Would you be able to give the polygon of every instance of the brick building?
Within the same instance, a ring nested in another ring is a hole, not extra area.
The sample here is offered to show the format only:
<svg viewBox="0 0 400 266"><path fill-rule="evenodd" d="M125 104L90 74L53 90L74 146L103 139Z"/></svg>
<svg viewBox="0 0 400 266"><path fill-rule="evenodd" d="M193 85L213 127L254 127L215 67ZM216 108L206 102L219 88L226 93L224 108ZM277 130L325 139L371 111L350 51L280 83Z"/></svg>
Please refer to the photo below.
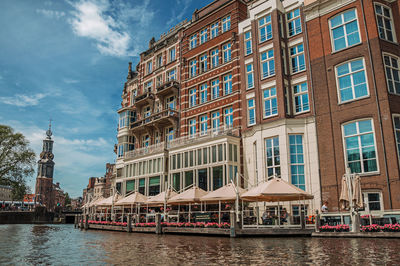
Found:
<svg viewBox="0 0 400 266"><path fill-rule="evenodd" d="M366 211L377 211L400 208L399 158L400 128L400 91L399 66L400 48L397 40L400 35L400 10L399 1L332 0L334 1L306 1L305 15L308 33L309 49L317 126L322 198L330 202L333 210L337 211L341 178L344 173L347 165L352 173L360 173Z"/></svg>

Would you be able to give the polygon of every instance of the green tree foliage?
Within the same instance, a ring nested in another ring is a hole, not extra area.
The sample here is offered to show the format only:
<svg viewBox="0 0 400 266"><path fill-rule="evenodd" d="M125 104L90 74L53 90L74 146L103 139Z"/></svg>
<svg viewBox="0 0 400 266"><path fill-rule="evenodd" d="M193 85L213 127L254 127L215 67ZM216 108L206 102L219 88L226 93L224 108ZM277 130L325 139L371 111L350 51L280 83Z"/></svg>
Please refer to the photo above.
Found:
<svg viewBox="0 0 400 266"><path fill-rule="evenodd" d="M71 198L70 198L68 193L66 191L65 196L65 206L72 204L71 203Z"/></svg>
<svg viewBox="0 0 400 266"><path fill-rule="evenodd" d="M34 173L35 157L35 153L29 146L28 140L20 133L15 133L11 127L4 125L0 125L0 184L7 185L11 185L13 188L13 200L22 200L23 197L27 190L26 182L26 178L30 176Z"/></svg>

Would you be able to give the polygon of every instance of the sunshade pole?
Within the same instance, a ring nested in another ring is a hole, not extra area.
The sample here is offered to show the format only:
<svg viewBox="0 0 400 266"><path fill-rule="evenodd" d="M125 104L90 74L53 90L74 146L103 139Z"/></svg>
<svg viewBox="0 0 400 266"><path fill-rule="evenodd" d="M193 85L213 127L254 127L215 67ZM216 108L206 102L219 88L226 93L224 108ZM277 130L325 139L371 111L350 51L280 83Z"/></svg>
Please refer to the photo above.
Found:
<svg viewBox="0 0 400 266"><path fill-rule="evenodd" d="M221 202L219 199L219 206L218 221L220 225L221 222Z"/></svg>
<svg viewBox="0 0 400 266"><path fill-rule="evenodd" d="M281 224L280 221L280 216L281 218L280 211L280 203L278 200L278 226L279 228Z"/></svg>
<svg viewBox="0 0 400 266"><path fill-rule="evenodd" d="M180 204L178 204L178 224L180 221Z"/></svg>
<svg viewBox="0 0 400 266"><path fill-rule="evenodd" d="M189 201L189 214L188 216L189 220L189 224L191 221L191 204Z"/></svg>

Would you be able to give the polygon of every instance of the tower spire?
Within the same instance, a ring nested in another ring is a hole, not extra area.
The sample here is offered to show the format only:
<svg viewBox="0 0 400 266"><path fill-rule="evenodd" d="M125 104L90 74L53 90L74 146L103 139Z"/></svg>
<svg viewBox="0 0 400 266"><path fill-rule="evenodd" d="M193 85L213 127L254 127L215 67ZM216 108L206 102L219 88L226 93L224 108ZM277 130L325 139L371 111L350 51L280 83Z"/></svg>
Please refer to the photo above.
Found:
<svg viewBox="0 0 400 266"><path fill-rule="evenodd" d="M51 127L51 123L52 119L50 117L49 122L49 128L46 132L47 138L50 139L51 139L52 134Z"/></svg>

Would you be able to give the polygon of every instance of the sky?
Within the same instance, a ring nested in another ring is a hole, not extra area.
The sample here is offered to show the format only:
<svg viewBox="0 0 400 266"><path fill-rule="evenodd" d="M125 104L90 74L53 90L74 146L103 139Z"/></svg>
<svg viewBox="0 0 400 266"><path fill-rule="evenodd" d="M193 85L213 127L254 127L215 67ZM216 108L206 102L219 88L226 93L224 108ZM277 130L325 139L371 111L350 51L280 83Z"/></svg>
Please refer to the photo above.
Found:
<svg viewBox="0 0 400 266"><path fill-rule="evenodd" d="M117 111L120 107L122 89L127 76L128 62L138 63L140 53L148 48L148 42L153 36L158 40L160 35L186 18L190 19L193 11L209 4L211 0L202 1L198 0L82 0L78 1L66 0L39 1L25 0L0 0L0 124L9 125L16 131L25 135L38 158L50 119L52 119L55 163L54 182L60 182L61 187L73 197L81 196L83 189L87 186L89 177L104 176L106 162L114 163L116 156L113 151L117 132ZM36 173L27 180L33 193Z"/></svg>

